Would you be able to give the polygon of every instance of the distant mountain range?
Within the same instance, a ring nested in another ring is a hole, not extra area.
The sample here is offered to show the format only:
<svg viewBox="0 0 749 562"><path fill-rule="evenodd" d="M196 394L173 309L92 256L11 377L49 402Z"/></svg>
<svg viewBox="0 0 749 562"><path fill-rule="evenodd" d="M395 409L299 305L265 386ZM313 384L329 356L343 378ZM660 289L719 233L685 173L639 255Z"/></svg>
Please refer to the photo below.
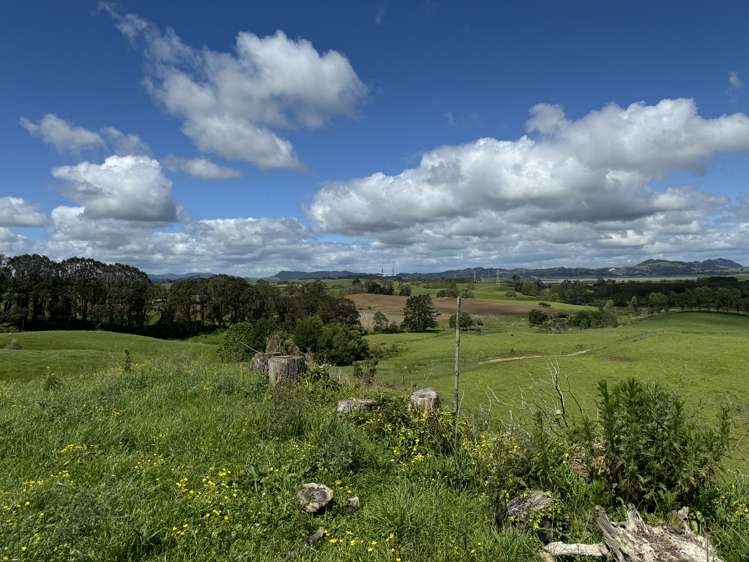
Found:
<svg viewBox="0 0 749 562"><path fill-rule="evenodd" d="M511 269L478 267L427 273L402 273L395 276L404 279L471 278L475 276L482 279L499 277L505 279L515 276L526 277L561 279L612 277L658 277L724 275L749 272L749 269L734 261L720 258L691 262L649 259L633 266L602 268L577 268L563 267L541 268L515 268ZM360 278L380 277L379 275L346 271L318 271L312 272L290 271L280 271L273 279L284 281L313 279Z"/></svg>
<svg viewBox="0 0 749 562"><path fill-rule="evenodd" d="M162 283L166 282L199 278L209 278L217 274L206 272L188 272L190 273L176 274L171 273L161 274L148 274L148 276L153 283Z"/></svg>

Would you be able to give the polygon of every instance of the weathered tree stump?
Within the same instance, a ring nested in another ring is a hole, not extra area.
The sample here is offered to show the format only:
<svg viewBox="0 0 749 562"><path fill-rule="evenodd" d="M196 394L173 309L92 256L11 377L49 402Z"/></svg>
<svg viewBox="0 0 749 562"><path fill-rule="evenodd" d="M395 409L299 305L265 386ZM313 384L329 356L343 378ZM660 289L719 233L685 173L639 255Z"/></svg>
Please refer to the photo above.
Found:
<svg viewBox="0 0 749 562"><path fill-rule="evenodd" d="M536 513L543 512L552 506L554 502L554 498L542 491L535 490L520 496L518 496L508 501L501 512L497 514L497 524L512 527L524 527L529 526Z"/></svg>
<svg viewBox="0 0 749 562"><path fill-rule="evenodd" d="M314 514L321 513L334 498L333 490L323 484L315 483L308 483L303 485L302 489L297 494L297 500L302 510L308 513Z"/></svg>
<svg viewBox="0 0 749 562"><path fill-rule="evenodd" d="M366 412L372 411L376 405L375 400L363 399L347 399L338 401L336 409L336 413L343 413Z"/></svg>
<svg viewBox="0 0 749 562"><path fill-rule="evenodd" d="M688 523L688 508L684 507L674 516L678 524L676 528L668 525L658 526L650 526L644 523L634 506L628 506L627 521L620 523L612 523L603 508L596 506L593 511L594 518L603 535L604 543L591 545L581 544L550 543L545 546L542 553L547 559L562 555L578 555L608 557L620 562L722 562L715 552L714 548L707 538L693 534Z"/></svg>
<svg viewBox="0 0 749 562"><path fill-rule="evenodd" d="M251 369L259 373L268 374L268 363L270 358L279 354L273 353L257 352L253 357L250 365Z"/></svg>
<svg viewBox="0 0 749 562"><path fill-rule="evenodd" d="M306 371L306 362L304 356L288 355L271 356L268 361L268 372L270 383L273 385L286 381L294 381L298 379L300 375Z"/></svg>
<svg viewBox="0 0 749 562"><path fill-rule="evenodd" d="M440 401L439 400L439 396L436 390L429 388L417 390L411 394L410 401L412 407L424 413L431 413L435 411L439 408Z"/></svg>

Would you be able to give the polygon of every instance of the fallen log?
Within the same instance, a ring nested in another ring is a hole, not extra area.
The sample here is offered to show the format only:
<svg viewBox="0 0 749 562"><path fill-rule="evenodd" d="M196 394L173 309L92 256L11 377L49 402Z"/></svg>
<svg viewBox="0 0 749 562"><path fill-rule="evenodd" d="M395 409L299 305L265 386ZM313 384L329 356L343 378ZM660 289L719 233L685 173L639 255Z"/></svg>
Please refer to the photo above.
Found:
<svg viewBox="0 0 749 562"><path fill-rule="evenodd" d="M650 526L644 523L634 506L628 505L627 521L620 523L615 523L611 521L603 508L596 506L593 511L594 519L603 535L604 544L569 544L557 542L547 544L540 555L546 560L553 560L555 556L582 555L586 556L609 557L619 562L721 562L708 538L693 534L688 523L688 508L684 507L671 517L678 522L678 528L667 525L657 526Z"/></svg>

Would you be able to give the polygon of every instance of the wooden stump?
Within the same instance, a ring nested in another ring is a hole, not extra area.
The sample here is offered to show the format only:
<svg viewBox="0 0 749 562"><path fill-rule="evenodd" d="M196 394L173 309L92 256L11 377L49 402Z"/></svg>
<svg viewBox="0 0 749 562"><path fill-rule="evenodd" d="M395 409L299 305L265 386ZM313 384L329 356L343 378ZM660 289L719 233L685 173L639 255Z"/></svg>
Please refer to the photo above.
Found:
<svg viewBox="0 0 749 562"><path fill-rule="evenodd" d="M705 537L693 534L688 523L688 508L683 508L674 515L678 523L676 528L668 525L658 526L650 526L644 523L634 506L629 505L626 522L615 523L610 520L603 508L596 506L593 511L594 520L602 533L604 542L597 544L567 544L558 542L547 544L541 554L548 560L553 560L555 556L583 555L609 558L619 562L721 562L709 540Z"/></svg>
<svg viewBox="0 0 749 562"><path fill-rule="evenodd" d="M288 355L270 357L268 361L268 372L270 383L273 385L286 381L294 381L298 379L300 375L306 371L306 362L304 356Z"/></svg>
<svg viewBox="0 0 749 562"><path fill-rule="evenodd" d="M270 358L279 354L273 353L257 352L253 357L250 365L251 369L259 373L268 374L268 363Z"/></svg>
<svg viewBox="0 0 749 562"><path fill-rule="evenodd" d="M430 413L436 411L439 407L439 396L436 390L429 388L417 390L413 392L410 398L410 402L412 407L424 413Z"/></svg>

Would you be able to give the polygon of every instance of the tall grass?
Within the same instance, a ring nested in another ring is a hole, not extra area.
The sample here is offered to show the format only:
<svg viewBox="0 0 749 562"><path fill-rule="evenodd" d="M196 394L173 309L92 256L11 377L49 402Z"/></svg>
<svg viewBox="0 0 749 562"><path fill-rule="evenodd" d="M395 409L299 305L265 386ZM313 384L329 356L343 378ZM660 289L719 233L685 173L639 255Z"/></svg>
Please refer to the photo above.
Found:
<svg viewBox="0 0 749 562"><path fill-rule="evenodd" d="M261 377L238 365L215 364L202 360L174 359L132 363L129 374L119 367L47 385L44 380L0 385L0 560L285 560L294 549L294 560L509 561L533 560L544 536L534 527L511 530L495 523L499 501L540 485L556 498L552 518L558 538L597 540L588 517L596 498L594 486L574 472L562 446L549 446L546 463L555 467L541 474L535 463L539 437L486 423L462 422L457 443L450 412L428 419L407 411L405 396L377 389L317 381L270 388ZM749 516L745 479L712 489L698 521L719 542L725 560L745 560L748 555ZM333 489L337 502L318 518L301 512L294 497L304 482L322 481ZM373 414L335 415L337 398L375 397L383 407ZM298 548L299 542L319 527L325 528L324 538L310 547ZM345 498L355 495L361 499L361 509L353 513L345 507Z"/></svg>

